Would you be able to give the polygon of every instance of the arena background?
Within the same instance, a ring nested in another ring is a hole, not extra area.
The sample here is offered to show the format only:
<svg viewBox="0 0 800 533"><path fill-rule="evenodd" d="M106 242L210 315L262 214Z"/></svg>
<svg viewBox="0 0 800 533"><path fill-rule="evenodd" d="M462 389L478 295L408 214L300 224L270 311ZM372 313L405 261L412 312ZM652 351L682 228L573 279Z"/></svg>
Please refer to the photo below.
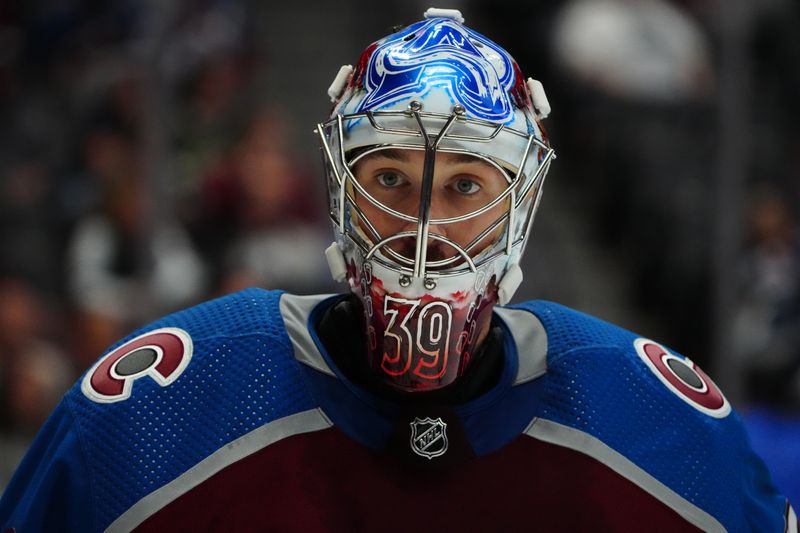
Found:
<svg viewBox="0 0 800 533"><path fill-rule="evenodd" d="M34 2L0 1L0 330L0 489L4 486L33 436L62 394L107 346L133 329L165 313L250 285L307 293L339 290L330 280L321 251L330 241L314 127L331 110L326 91L341 63L354 63L363 48L395 25L417 21L429 5L417 1L367 2L362 0L270 2L252 0L158 1L41 0ZM512 51L525 73L543 82L554 111L545 123L557 153L524 265L526 279L516 298L551 298L658 339L697 362L718 382L748 423L756 449L765 456L779 485L798 506L800 495L800 127L800 6L791 0L548 0L471 0L436 6L462 9L468 24Z"/></svg>

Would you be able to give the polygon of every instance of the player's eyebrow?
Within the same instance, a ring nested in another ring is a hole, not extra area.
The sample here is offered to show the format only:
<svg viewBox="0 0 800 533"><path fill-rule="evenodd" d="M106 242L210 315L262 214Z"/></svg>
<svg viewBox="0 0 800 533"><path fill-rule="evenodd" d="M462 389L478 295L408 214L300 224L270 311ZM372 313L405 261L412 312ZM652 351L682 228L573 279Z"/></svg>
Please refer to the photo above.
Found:
<svg viewBox="0 0 800 533"><path fill-rule="evenodd" d="M449 160L450 163L468 163L481 162L481 160L474 156L469 154L459 153L443 153Z"/></svg>
<svg viewBox="0 0 800 533"><path fill-rule="evenodd" d="M381 157L392 160L402 162L408 162L408 156L405 150L393 149L388 149L386 150L380 150L369 154L363 157L359 162L363 162L372 159L376 158Z"/></svg>

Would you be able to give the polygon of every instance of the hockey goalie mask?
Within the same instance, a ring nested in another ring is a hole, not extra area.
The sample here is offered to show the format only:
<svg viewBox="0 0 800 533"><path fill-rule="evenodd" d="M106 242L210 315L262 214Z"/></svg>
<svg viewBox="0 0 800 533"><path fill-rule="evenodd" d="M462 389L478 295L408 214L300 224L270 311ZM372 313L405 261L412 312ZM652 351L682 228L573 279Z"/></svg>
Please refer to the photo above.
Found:
<svg viewBox="0 0 800 533"><path fill-rule="evenodd" d="M540 83L533 80L524 81L515 61L495 43L462 25L463 20L457 11L429 9L425 19L368 46L355 69L343 66L328 92L335 104L330 119L317 127L327 174L330 214L337 238L326 254L335 278L347 281L364 306L367 352L372 369L389 385L408 392L432 390L450 385L463 374L488 329L494 303L506 303L522 279L519 263L553 154L539 121L550 111Z"/></svg>

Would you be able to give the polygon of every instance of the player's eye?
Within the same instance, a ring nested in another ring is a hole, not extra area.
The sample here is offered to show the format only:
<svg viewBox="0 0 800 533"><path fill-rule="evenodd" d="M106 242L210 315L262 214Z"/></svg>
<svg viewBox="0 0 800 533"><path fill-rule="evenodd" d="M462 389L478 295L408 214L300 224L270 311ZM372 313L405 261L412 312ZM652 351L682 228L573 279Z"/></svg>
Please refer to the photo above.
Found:
<svg viewBox="0 0 800 533"><path fill-rule="evenodd" d="M393 172L384 172L376 176L377 181L381 186L389 188L395 188L400 186L404 183L404 179L398 174Z"/></svg>
<svg viewBox="0 0 800 533"><path fill-rule="evenodd" d="M454 182L452 186L456 192L465 195L471 195L475 194L481 190L481 186L475 181L471 179L465 178L460 178Z"/></svg>

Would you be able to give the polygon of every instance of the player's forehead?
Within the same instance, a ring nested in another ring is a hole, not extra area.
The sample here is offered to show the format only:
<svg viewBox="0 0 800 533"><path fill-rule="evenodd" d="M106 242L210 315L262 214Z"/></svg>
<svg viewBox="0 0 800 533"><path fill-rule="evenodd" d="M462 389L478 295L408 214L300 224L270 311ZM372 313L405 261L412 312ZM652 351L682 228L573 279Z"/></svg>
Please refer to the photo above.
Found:
<svg viewBox="0 0 800 533"><path fill-rule="evenodd" d="M395 163L402 165L412 166L417 165L421 169L424 162L425 154L423 150L396 148L387 148L365 154L356 158L356 169L360 166L370 166ZM484 173L488 176L498 174L497 168L484 159L473 154L445 152L437 152L436 157L436 168L441 170L451 167L455 169L469 167L474 171Z"/></svg>
<svg viewBox="0 0 800 533"><path fill-rule="evenodd" d="M361 157L360 160L367 160L379 158L383 158L401 162L413 162L419 160L424 160L424 151L422 150L399 148L388 148L380 150L374 151ZM439 152L436 156L436 163L469 163L473 162L482 163L482 159L471 154L443 152Z"/></svg>

